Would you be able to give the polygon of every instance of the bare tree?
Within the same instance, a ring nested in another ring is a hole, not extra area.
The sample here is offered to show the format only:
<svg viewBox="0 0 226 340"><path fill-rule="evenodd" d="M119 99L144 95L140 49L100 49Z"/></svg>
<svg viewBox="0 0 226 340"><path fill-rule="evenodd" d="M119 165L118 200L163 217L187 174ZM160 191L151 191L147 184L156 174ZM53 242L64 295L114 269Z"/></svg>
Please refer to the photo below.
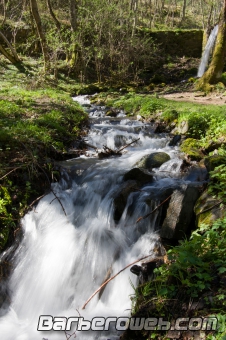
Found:
<svg viewBox="0 0 226 340"><path fill-rule="evenodd" d="M75 31L76 33L78 26L78 0L70 0L70 19L71 27L74 33Z"/></svg>
<svg viewBox="0 0 226 340"><path fill-rule="evenodd" d="M32 15L34 19L39 37L42 49L42 51L44 59L44 68L46 72L49 67L50 58L49 57L47 44L45 34L42 27L41 20L39 13L37 2L36 0L30 0L30 6Z"/></svg>
<svg viewBox="0 0 226 340"><path fill-rule="evenodd" d="M46 0L47 6L50 14L53 19L53 20L55 23L58 30L62 29L61 28L61 25L54 12L53 11L52 7L51 2L50 0Z"/></svg>

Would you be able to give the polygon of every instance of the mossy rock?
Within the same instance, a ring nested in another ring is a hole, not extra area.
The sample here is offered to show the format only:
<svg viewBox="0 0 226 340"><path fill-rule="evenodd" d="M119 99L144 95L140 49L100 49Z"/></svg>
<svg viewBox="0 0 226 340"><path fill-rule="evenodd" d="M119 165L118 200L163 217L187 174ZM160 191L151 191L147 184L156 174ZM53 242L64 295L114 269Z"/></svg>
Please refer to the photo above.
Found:
<svg viewBox="0 0 226 340"><path fill-rule="evenodd" d="M189 138L182 142L181 149L181 151L188 155L191 160L193 160L197 161L201 160L204 156L200 149L200 144L198 140L191 138Z"/></svg>
<svg viewBox="0 0 226 340"><path fill-rule="evenodd" d="M156 152L151 154L143 156L136 164L136 166L139 168L143 168L147 169L158 168L164 163L170 160L170 156L166 153L162 152Z"/></svg>
<svg viewBox="0 0 226 340"><path fill-rule="evenodd" d="M211 225L213 224L213 222L220 218L223 218L226 214L226 207L224 206L220 206L220 200L215 198L208 194L208 193L207 189L200 197L197 201L195 206L194 211L196 215L196 223L199 228L202 224Z"/></svg>
<svg viewBox="0 0 226 340"><path fill-rule="evenodd" d="M226 158L223 156L218 155L215 155L207 157L204 159L204 163L206 167L209 172L214 170L215 168L216 167L223 164L226 164Z"/></svg>

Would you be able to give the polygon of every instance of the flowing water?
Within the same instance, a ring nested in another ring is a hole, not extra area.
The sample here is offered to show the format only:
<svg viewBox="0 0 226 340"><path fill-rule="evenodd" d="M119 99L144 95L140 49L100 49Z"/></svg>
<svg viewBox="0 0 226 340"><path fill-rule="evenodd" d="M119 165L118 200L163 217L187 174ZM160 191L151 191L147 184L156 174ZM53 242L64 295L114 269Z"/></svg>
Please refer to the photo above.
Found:
<svg viewBox="0 0 226 340"><path fill-rule="evenodd" d="M105 107L87 107L91 121L91 129L86 139L88 143L100 148L105 144L110 148L120 147L140 137L139 142L128 147L121 157L116 157L100 160L94 155L95 151L90 149L86 156L60 163L62 178L60 182L52 184L52 188L60 200L66 212L66 217L58 200L51 192L41 200L36 208L25 216L22 221L24 236L14 256L14 269L8 284L11 304L1 309L0 328L0 338L4 340L64 340L70 337L62 331L37 332L37 327L40 314L56 317L75 317L82 316L86 321L98 316L124 317L130 314L131 306L131 296L135 293L133 288L137 283L137 277L127 269L109 283L101 294L95 296L84 309L80 308L106 278L107 273L113 275L130 263L146 255L154 256L154 250L159 243L158 232L160 217L160 210L156 211L151 217L136 224L137 219L153 210L160 202L160 194L168 188L176 188L184 183L190 183L189 177L182 178L180 171L181 157L178 148L168 146L169 139L165 134L155 135L151 125L128 119L120 111L117 118L105 118ZM157 151L163 151L169 154L171 159L154 172L154 182L144 185L141 190L131 194L118 225L113 218L113 198L122 184L123 174L132 168L142 156ZM119 332L113 330L106 333L76 331L76 339L119 339ZM76 97L79 102L88 106L89 102L85 97Z"/></svg>
<svg viewBox="0 0 226 340"><path fill-rule="evenodd" d="M209 37L203 53L202 56L198 71L197 77L202 77L207 67L210 55L211 52L214 46L218 31L218 25L216 25L212 31Z"/></svg>

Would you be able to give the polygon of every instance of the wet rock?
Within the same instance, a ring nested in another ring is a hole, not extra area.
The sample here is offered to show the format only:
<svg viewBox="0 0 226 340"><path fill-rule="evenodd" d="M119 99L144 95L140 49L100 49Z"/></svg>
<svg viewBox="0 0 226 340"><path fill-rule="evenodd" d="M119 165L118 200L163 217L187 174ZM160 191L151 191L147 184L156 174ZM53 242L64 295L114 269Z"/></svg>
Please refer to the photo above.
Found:
<svg viewBox="0 0 226 340"><path fill-rule="evenodd" d="M208 171L213 171L215 167L216 167L222 164L225 164L225 158L224 156L216 155L212 155L214 156L207 157L204 159L204 163Z"/></svg>
<svg viewBox="0 0 226 340"><path fill-rule="evenodd" d="M138 265L133 265L130 269L131 272L136 275L139 276L142 270L142 267Z"/></svg>
<svg viewBox="0 0 226 340"><path fill-rule="evenodd" d="M170 156L166 153L162 152L156 152L151 154L143 156L136 164L136 166L139 168L143 168L148 169L157 168L161 166L164 163L170 160Z"/></svg>
<svg viewBox="0 0 226 340"><path fill-rule="evenodd" d="M175 146L179 143L181 139L181 135L175 135L171 140L169 144L169 146Z"/></svg>
<svg viewBox="0 0 226 340"><path fill-rule="evenodd" d="M117 117L117 116L119 112L118 110L114 109L110 109L106 112L105 116L108 117Z"/></svg>
<svg viewBox="0 0 226 340"><path fill-rule="evenodd" d="M167 211L166 217L163 223L160 234L162 238L179 240L183 239L190 228L194 219L194 207L196 202L200 195L200 187L192 187L185 185L180 189L173 192Z"/></svg>
<svg viewBox="0 0 226 340"><path fill-rule="evenodd" d="M131 180L126 182L119 188L119 190L116 194L113 201L114 207L114 219L116 222L120 220L121 217L126 206L128 196L133 192L135 192L140 189L136 181L135 180Z"/></svg>
<svg viewBox="0 0 226 340"><path fill-rule="evenodd" d="M148 183L153 181L153 175L144 170L142 170L138 168L134 168L132 169L124 175L123 180L125 181L132 180L136 180L141 185Z"/></svg>
<svg viewBox="0 0 226 340"><path fill-rule="evenodd" d="M225 216L226 211L226 207L224 206L220 206L221 201L218 199L214 198L205 191L200 197L197 201L194 209L196 216L196 223L198 227L200 227L202 223L203 224L211 225L214 221Z"/></svg>

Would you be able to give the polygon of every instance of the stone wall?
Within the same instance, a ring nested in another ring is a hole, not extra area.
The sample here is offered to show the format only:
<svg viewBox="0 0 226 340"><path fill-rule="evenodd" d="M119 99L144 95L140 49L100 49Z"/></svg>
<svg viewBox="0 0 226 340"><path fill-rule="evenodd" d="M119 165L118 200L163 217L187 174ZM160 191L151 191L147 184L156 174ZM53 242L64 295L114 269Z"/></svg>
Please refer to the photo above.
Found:
<svg viewBox="0 0 226 340"><path fill-rule="evenodd" d="M167 54L171 56L186 57L200 58L202 53L203 34L203 30L182 30L178 31L158 31L150 32L150 35L156 43L160 44L164 54Z"/></svg>

